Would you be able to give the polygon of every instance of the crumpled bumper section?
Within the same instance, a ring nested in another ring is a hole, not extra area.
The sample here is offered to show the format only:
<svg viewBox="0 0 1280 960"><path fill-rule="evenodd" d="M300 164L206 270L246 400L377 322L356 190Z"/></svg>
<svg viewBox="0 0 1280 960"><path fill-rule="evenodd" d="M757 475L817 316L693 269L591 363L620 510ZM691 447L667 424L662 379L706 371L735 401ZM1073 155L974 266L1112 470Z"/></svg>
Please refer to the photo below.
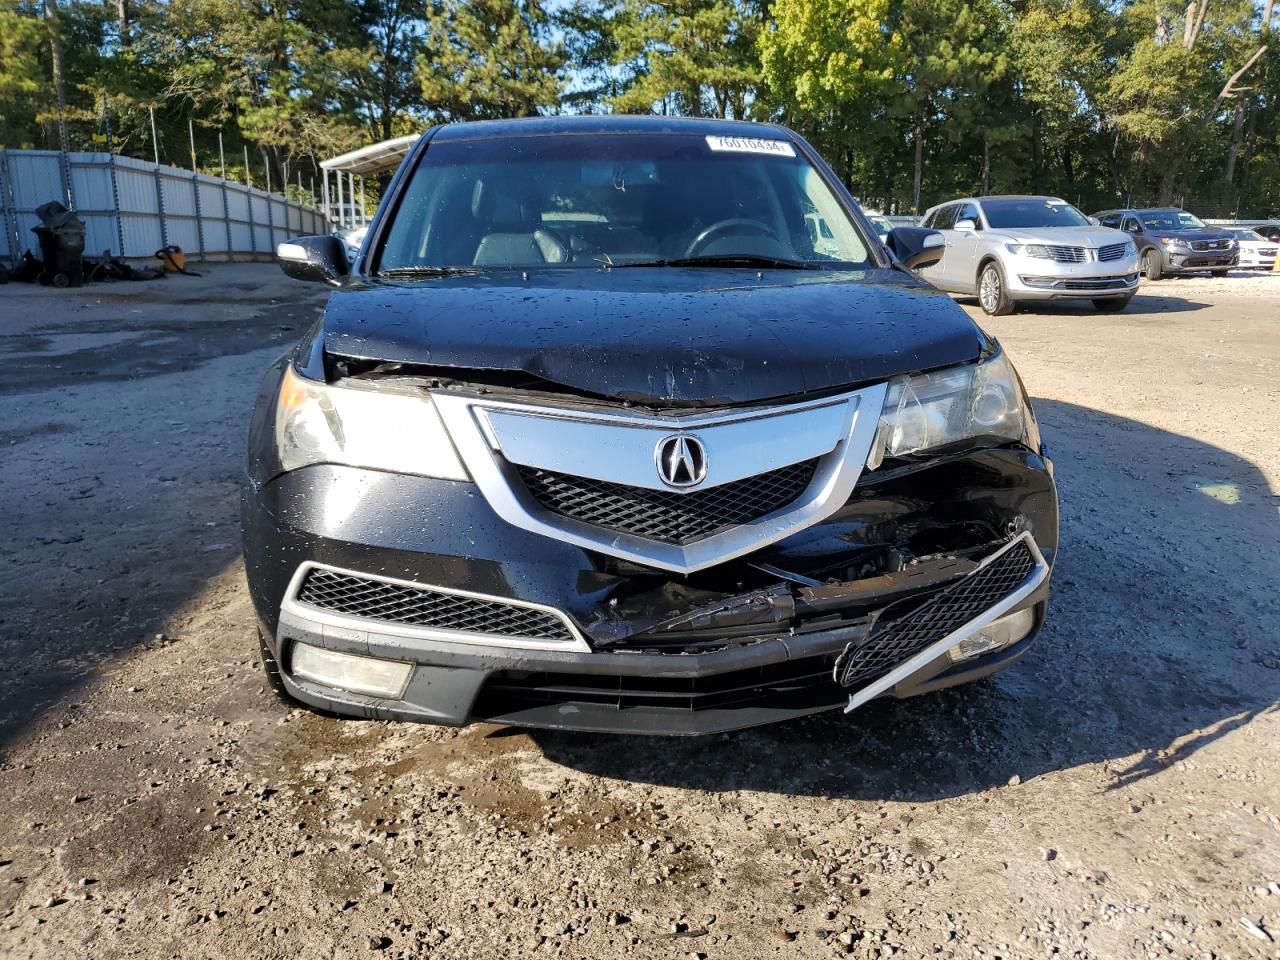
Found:
<svg viewBox="0 0 1280 960"><path fill-rule="evenodd" d="M1003 668L1025 653L1044 617L1057 531L1056 497L1048 462L1022 448L994 448L865 477L842 510L776 544L696 574L660 571L516 528L496 516L472 485L332 466L304 467L245 492L244 507L246 562L258 618L288 691L305 703L343 714L453 724L482 721L595 731L687 735L725 731L864 703L877 696L908 696L968 681ZM397 699L369 696L294 674L290 664L297 645L412 665L410 676ZM953 655L957 642L1019 612L1025 627L1013 641L968 658Z"/></svg>

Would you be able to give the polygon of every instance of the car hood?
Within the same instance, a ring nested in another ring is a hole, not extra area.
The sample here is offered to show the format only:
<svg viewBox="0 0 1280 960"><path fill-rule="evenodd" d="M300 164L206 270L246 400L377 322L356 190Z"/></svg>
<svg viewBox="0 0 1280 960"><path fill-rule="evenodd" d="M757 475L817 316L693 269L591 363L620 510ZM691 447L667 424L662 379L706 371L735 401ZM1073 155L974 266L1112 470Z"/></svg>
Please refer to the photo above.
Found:
<svg viewBox="0 0 1280 960"><path fill-rule="evenodd" d="M994 229L987 233L999 238L1020 243L1034 243L1095 248L1122 242L1130 236L1121 230L1100 226L1093 225L1080 227L1016 228Z"/></svg>
<svg viewBox="0 0 1280 960"><path fill-rule="evenodd" d="M983 333L947 295L892 269L849 272L716 269L630 268L610 270L569 269L501 272L403 282L359 279L334 291L324 313L324 343L329 354L427 366L523 374L594 396L665 406L745 403L859 384L975 359L986 342Z"/></svg>
<svg viewBox="0 0 1280 960"><path fill-rule="evenodd" d="M1188 242L1192 241L1203 240L1235 239L1233 235L1225 231L1210 229L1197 229L1179 230L1149 229L1145 231L1147 236L1172 238Z"/></svg>

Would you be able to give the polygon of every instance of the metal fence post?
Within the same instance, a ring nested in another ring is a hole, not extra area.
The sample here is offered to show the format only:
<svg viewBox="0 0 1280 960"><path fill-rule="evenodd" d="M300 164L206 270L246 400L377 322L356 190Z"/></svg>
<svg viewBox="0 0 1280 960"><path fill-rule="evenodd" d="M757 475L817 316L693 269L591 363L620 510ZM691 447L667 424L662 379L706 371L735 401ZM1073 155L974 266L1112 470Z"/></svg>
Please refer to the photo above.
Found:
<svg viewBox="0 0 1280 960"><path fill-rule="evenodd" d="M153 169L156 193L157 210L159 222L162 248L169 247L163 195L162 174L161 169L158 165Z"/></svg>
<svg viewBox="0 0 1280 960"><path fill-rule="evenodd" d="M203 233L203 224L199 176L198 172L192 172L192 178L194 207L197 235L198 247L201 261L205 259L206 254Z"/></svg>
<svg viewBox="0 0 1280 960"><path fill-rule="evenodd" d="M226 234L227 252L227 258L228 262L234 262L233 249L233 240L228 198L227 189L227 182L224 175L221 185L221 191L224 216L223 216Z"/></svg>
<svg viewBox="0 0 1280 960"><path fill-rule="evenodd" d="M108 146L108 165L112 196L112 202L116 225L116 231L120 257L125 257L123 223L120 205L119 191L117 173L114 155L109 141Z"/></svg>
<svg viewBox="0 0 1280 960"><path fill-rule="evenodd" d="M0 150L0 207L3 211L3 224L6 232L7 244L12 242L9 259L16 265L20 259L21 239L19 235L19 228L10 169L9 151Z"/></svg>
<svg viewBox="0 0 1280 960"><path fill-rule="evenodd" d="M266 193L266 202L268 233L268 252L273 251L275 247L273 211L273 202L271 192Z"/></svg>
<svg viewBox="0 0 1280 960"><path fill-rule="evenodd" d="M246 189L246 200L248 215L251 255L256 259L257 248L256 243L256 219L254 214L253 201L253 189L250 187Z"/></svg>

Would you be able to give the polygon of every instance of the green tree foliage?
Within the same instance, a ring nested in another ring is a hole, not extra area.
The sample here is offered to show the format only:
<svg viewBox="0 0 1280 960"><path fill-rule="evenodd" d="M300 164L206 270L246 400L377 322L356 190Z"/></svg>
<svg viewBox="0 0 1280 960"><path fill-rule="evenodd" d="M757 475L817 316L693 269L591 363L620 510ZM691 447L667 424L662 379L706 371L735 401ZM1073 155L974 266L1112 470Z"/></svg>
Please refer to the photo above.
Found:
<svg viewBox="0 0 1280 960"><path fill-rule="evenodd" d="M300 169L313 179L319 159L370 141L421 130L433 122L560 112L646 112L781 121L796 128L819 149L854 192L875 205L906 213L963 193L1052 192L1091 210L1118 203L1184 202L1206 215L1280 213L1280 27L1265 0L472 0L0 0L0 146L58 146L59 118L52 80L54 37L62 55L68 136L72 149L102 149L105 105L118 151L187 166L194 138L197 165L217 169L220 136L231 176L294 181Z"/></svg>
<svg viewBox="0 0 1280 960"><path fill-rule="evenodd" d="M567 58L562 48L549 40L549 17L538 0L437 0L428 13L426 45L417 60L417 74L425 104L432 114L451 120L473 120L530 115L557 105L560 89L560 72Z"/></svg>
<svg viewBox="0 0 1280 960"><path fill-rule="evenodd" d="M743 118L759 73L756 44L761 22L758 12L748 4L731 0L676 0L660 3L649 0L622 0L610 22L617 42L614 63L628 77L624 88L608 101L618 112L664 112L701 116Z"/></svg>
<svg viewBox="0 0 1280 960"><path fill-rule="evenodd" d="M33 145L36 138L37 116L48 81L47 67L42 62L41 47L48 42L47 25L40 21L34 4L17 0L0 0L0 145L20 146Z"/></svg>

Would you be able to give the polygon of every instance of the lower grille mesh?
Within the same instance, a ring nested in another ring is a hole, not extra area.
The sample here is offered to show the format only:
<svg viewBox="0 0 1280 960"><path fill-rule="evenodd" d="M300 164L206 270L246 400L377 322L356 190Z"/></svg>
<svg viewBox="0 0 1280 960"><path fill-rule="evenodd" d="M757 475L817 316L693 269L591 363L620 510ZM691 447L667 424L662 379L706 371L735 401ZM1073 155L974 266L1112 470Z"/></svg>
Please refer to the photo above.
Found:
<svg viewBox="0 0 1280 960"><path fill-rule="evenodd" d="M323 568L313 568L307 575L296 597L301 602L347 616L418 626L508 637L518 637L571 642L575 640L563 621L549 613L495 601L436 592L429 588L393 583L339 572Z"/></svg>
<svg viewBox="0 0 1280 960"><path fill-rule="evenodd" d="M843 702L845 695L832 679L835 656L816 656L694 678L504 671L491 675L472 711L477 718L494 719L541 706L560 704L588 704L618 710L653 708L683 712L758 707L789 709L834 705Z"/></svg>
<svg viewBox="0 0 1280 960"><path fill-rule="evenodd" d="M922 605L903 617L883 624L860 643L850 645L842 655L835 670L843 687L861 686L885 674L922 650L974 619L1014 591L1035 570L1037 562L1029 546L1023 540L995 560L956 583L938 592Z"/></svg>
<svg viewBox="0 0 1280 960"><path fill-rule="evenodd" d="M818 461L814 459L693 493L671 493L520 466L516 469L531 495L542 507L556 514L599 527L667 543L684 544L708 537L729 526L754 521L796 500L811 483Z"/></svg>

